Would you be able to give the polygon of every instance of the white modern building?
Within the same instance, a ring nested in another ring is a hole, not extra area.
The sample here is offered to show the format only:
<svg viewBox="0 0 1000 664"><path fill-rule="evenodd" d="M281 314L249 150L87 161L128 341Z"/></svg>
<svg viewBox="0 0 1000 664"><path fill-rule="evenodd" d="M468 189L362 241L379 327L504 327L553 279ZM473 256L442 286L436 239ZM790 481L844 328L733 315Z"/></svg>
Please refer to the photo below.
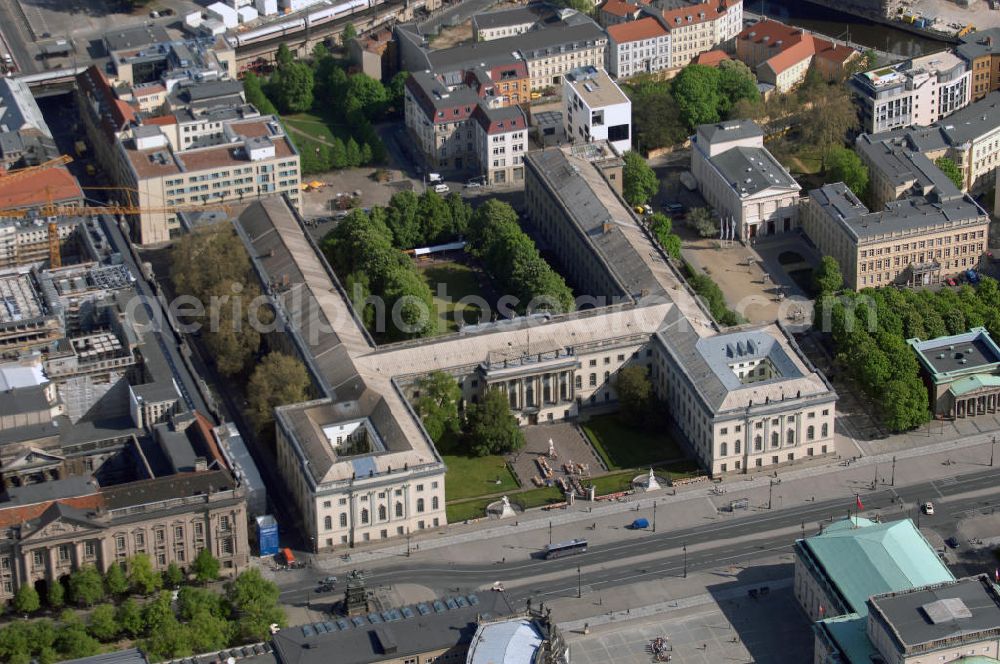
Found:
<svg viewBox="0 0 1000 664"><path fill-rule="evenodd" d="M863 130L875 133L912 125L929 125L969 104L971 97L971 72L964 60L950 52L940 52L906 61L899 64L855 75L851 82L862 108Z"/></svg>
<svg viewBox="0 0 1000 664"><path fill-rule="evenodd" d="M563 111L567 139L572 143L605 140L620 154L631 149L631 101L603 69L586 67L576 69L566 74L563 86Z"/></svg>
<svg viewBox="0 0 1000 664"><path fill-rule="evenodd" d="M734 232L734 239L749 240L757 236L792 231L798 224L798 203L800 186L763 145L763 131L751 120L735 120L699 126L692 140L692 171L702 195Z"/></svg>
<svg viewBox="0 0 1000 664"><path fill-rule="evenodd" d="M646 73L651 73L670 68L671 64L669 31L655 17L646 17L636 21L617 24L608 27L608 45L606 51L606 68L609 74L618 79Z"/></svg>

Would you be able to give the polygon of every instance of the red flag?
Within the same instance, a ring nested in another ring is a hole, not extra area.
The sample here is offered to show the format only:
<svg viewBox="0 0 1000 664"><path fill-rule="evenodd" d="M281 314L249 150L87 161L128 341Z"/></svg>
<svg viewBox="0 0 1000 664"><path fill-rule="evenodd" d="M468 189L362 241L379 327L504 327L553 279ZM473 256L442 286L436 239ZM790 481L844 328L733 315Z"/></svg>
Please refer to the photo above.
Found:
<svg viewBox="0 0 1000 664"><path fill-rule="evenodd" d="M858 510L860 511L864 510L864 507L860 497L860 495L856 494L856 505Z"/></svg>
<svg viewBox="0 0 1000 664"><path fill-rule="evenodd" d="M820 618L823 618L825 613L825 607L824 609L823 605L819 605L819 614Z"/></svg>
<svg viewBox="0 0 1000 664"><path fill-rule="evenodd" d="M1000 583L1000 568L996 568L998 569L995 569L995 578L997 583Z"/></svg>

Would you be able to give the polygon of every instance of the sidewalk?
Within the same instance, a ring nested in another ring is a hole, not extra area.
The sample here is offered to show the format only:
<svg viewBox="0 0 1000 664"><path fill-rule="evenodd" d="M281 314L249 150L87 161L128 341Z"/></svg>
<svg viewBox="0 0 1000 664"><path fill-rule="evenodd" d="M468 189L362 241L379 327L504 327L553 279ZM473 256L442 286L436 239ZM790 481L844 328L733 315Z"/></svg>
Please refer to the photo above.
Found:
<svg viewBox="0 0 1000 664"><path fill-rule="evenodd" d="M445 530L436 529L412 539L412 557L430 556L442 562L471 563L529 554L548 543L550 536L554 542L584 535L595 544L621 540L627 524L636 516L628 513L640 509L640 516L652 519L652 507L655 500L658 531L690 527L721 520L740 519L740 513L720 513L718 508L727 507L732 499L747 498L751 507L747 513L766 508L772 476L759 474L729 478L718 486L723 493L713 494L711 485L701 484L678 488L675 496L669 488L647 494L636 494L621 502L577 502L574 506L552 511L533 510L494 525L454 525ZM856 494L868 493L877 473L880 491L894 479L898 486L955 476L989 467L992 434L982 434L863 458L846 465L815 466L786 471L770 491L773 508L841 497L850 500ZM396 562L407 556L407 544L402 542L385 547L350 551L346 560L338 553L313 555L315 568L331 571L368 566L381 561ZM490 541L502 537L502 543Z"/></svg>

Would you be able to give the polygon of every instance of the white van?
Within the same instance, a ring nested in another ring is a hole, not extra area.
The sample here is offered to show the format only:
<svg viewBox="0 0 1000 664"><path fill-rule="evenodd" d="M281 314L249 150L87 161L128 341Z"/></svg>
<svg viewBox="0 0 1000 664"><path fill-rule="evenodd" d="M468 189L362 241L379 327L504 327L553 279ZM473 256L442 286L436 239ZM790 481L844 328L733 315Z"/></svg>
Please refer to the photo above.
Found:
<svg viewBox="0 0 1000 664"><path fill-rule="evenodd" d="M438 173L428 173L428 180L431 184L443 182L443 177Z"/></svg>
<svg viewBox="0 0 1000 664"><path fill-rule="evenodd" d="M440 194L444 194L449 193L450 189L447 184L442 183L434 186L434 192Z"/></svg>

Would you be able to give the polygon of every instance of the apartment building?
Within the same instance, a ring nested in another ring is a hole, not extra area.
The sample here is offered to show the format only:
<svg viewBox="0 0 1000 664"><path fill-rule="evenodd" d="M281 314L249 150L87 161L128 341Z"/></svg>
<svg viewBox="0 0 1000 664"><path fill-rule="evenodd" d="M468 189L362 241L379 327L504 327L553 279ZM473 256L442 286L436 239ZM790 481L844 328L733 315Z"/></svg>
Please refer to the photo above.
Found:
<svg viewBox="0 0 1000 664"><path fill-rule="evenodd" d="M955 162L962 174L962 190L978 193L987 190L992 186L1000 161L1000 92L993 92L980 100L973 103L928 127L915 127L873 135L862 135L855 141L863 158L867 158L865 152L872 150L869 146L881 143L883 152L898 149L919 152L932 161L944 156ZM882 175L873 172L873 179ZM874 167L882 168L872 159Z"/></svg>
<svg viewBox="0 0 1000 664"><path fill-rule="evenodd" d="M603 27L608 28L612 26L637 20L644 15L644 8L649 4L645 2L630 2L627 0L606 0L599 8L597 15L598 21Z"/></svg>
<svg viewBox="0 0 1000 664"><path fill-rule="evenodd" d="M524 176L523 160L528 148L528 122L524 111L518 106L491 108L479 103L472 114L476 137L476 155L479 161L479 169L486 185L523 184Z"/></svg>
<svg viewBox="0 0 1000 664"><path fill-rule="evenodd" d="M200 140L195 147L175 151L159 125L143 125L135 128L118 145L122 161L125 165L124 186L136 191L135 203L143 209L133 229L141 245L169 241L181 231L177 208L220 207L226 203L271 196L287 195L297 206L300 200L300 175L298 154L275 117L267 116L243 121L224 123L222 139Z"/></svg>
<svg viewBox="0 0 1000 664"><path fill-rule="evenodd" d="M572 143L581 142L607 141L620 155L631 149L631 101L603 69L589 67L573 70L565 76L563 86L563 113L567 140Z"/></svg>
<svg viewBox="0 0 1000 664"><path fill-rule="evenodd" d="M948 51L924 56L879 69L854 75L851 80L851 86L861 105L862 124L865 131L876 133L913 125L929 125L951 114L969 104L972 90L971 73L965 61Z"/></svg>
<svg viewBox="0 0 1000 664"><path fill-rule="evenodd" d="M790 231L798 226L798 203L800 186L763 145L763 131L750 120L734 120L699 126L692 142L692 172L705 199L719 214L723 225L729 228L728 235L745 241L758 236Z"/></svg>
<svg viewBox="0 0 1000 664"><path fill-rule="evenodd" d="M606 68L609 74L617 79L626 78L640 74L651 73L671 68L670 33L656 17L648 16L638 20L611 25L607 28L608 42L606 53Z"/></svg>
<svg viewBox="0 0 1000 664"><path fill-rule="evenodd" d="M522 61L527 65L531 91L540 91L561 84L563 75L575 68L586 66L601 67L604 62L607 35L592 19L573 10L562 9L523 34L472 43L441 50L430 50L425 39L414 26L397 26L402 66L410 72L427 71L442 74L447 72L464 71L480 66L508 65L513 62Z"/></svg>
<svg viewBox="0 0 1000 664"><path fill-rule="evenodd" d="M479 13L473 15L472 19L473 39L480 42L504 38L523 34L534 28L538 24L553 15L552 8L542 3L538 3L512 9Z"/></svg>
<svg viewBox="0 0 1000 664"><path fill-rule="evenodd" d="M971 72L972 100L977 101L986 97L989 93L1000 90L1000 27L973 32L961 38L961 43L955 47L956 54L964 60Z"/></svg>
<svg viewBox="0 0 1000 664"><path fill-rule="evenodd" d="M530 86L526 62L519 60L445 73L415 72L407 79L404 100L405 123L429 167L439 170L460 172L473 171L485 164L493 168L492 146L488 152L482 152L474 112L481 107L481 114L498 109L509 109L530 99ZM507 182L512 182L514 165L507 154L504 167L497 166ZM507 137L511 149L521 145L519 138ZM515 113L497 113L512 122ZM495 132L501 129L499 124L494 127Z"/></svg>
<svg viewBox="0 0 1000 664"><path fill-rule="evenodd" d="M670 33L671 67L676 68L684 67L691 62L701 53L712 50L736 37L743 27L743 0L714 0L708 2L664 9L661 14L663 21Z"/></svg>
<svg viewBox="0 0 1000 664"><path fill-rule="evenodd" d="M870 212L842 182L811 190L801 212L802 228L820 251L837 259L847 287L854 289L894 285L916 287L936 284L978 265L988 245L989 218L971 197L956 190L934 189L928 193L886 203L883 209Z"/></svg>
<svg viewBox="0 0 1000 664"><path fill-rule="evenodd" d="M787 92L803 81L810 66L815 66L817 70L826 80L833 81L845 77L847 64L860 58L860 53L854 49L819 37L803 29L765 18L743 29L736 38L736 56L756 71L758 81L772 85L780 92Z"/></svg>

